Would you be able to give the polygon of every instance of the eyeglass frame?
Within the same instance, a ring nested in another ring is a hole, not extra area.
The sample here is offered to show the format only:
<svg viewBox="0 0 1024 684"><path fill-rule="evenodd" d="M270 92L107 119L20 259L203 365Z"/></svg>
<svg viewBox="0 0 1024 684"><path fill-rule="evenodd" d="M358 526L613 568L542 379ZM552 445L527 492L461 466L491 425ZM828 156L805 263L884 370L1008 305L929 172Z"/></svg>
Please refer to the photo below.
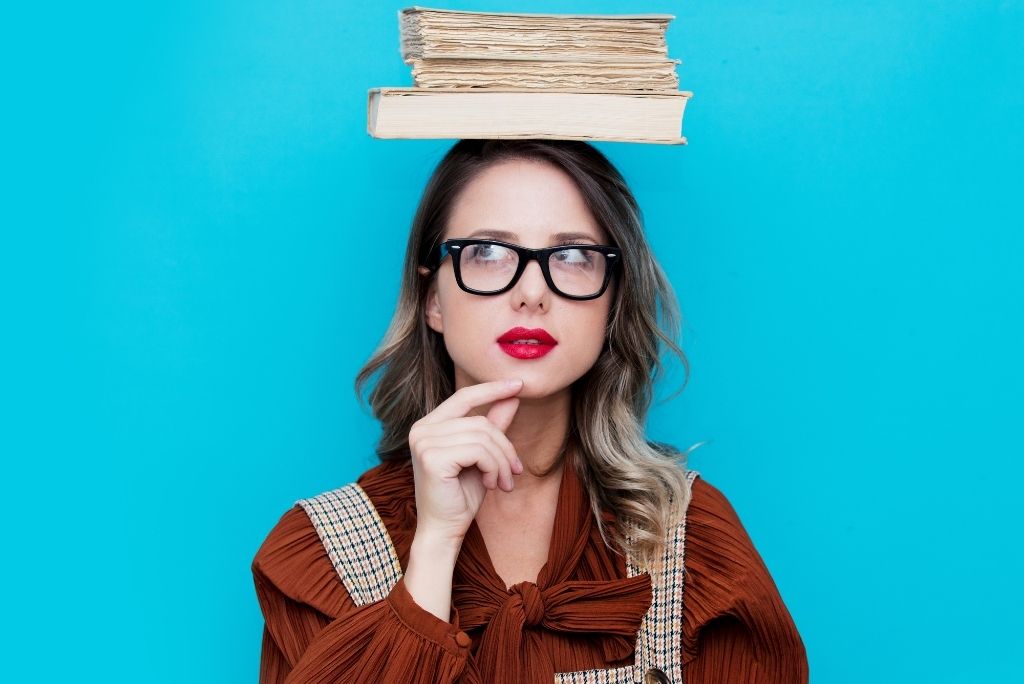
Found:
<svg viewBox="0 0 1024 684"><path fill-rule="evenodd" d="M567 244L535 249L488 238L462 238L445 240L435 248L426 268L433 273L440 268L445 257L451 254L454 273L457 283L462 290L471 294L482 296L499 295L512 289L521 277L530 261L537 260L546 283L551 291L567 299L578 301L584 301L598 298L604 294L619 263L621 250L614 246L590 244ZM461 273L461 250L466 247L479 244L490 244L500 246L516 252L518 259L517 270L507 285L499 290L487 291L476 290L467 286L463 281ZM549 270L549 259L552 253L575 248L584 248L604 254L606 261L606 268L603 281L599 290L593 295L570 295L560 290L554 283Z"/></svg>

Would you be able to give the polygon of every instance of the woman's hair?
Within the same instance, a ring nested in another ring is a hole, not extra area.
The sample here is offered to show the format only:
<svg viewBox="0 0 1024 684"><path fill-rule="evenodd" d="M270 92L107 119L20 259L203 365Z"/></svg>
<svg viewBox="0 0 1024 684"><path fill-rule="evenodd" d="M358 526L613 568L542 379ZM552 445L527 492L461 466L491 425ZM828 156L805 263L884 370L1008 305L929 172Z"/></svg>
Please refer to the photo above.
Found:
<svg viewBox="0 0 1024 684"><path fill-rule="evenodd" d="M408 433L415 422L430 412L454 392L454 368L441 336L427 326L423 307L430 282L417 271L441 240L456 198L469 182L487 168L509 159L547 162L571 176L597 223L622 251L604 345L595 365L573 385L568 449L571 445L577 457L572 459L589 496L602 537L643 565L651 565L660 554L669 529L676 524L690 497L681 465L687 455L645 439L645 421L655 382L663 371L661 352L666 349L681 359L687 382L690 365L675 340L678 333L679 312L671 286L651 252L644 234L641 210L622 176L600 151L585 142L556 140L463 140L454 145L437 166L424 191L411 227L398 306L382 343L356 377L356 390L360 397L371 378L378 375L368 399L383 430L377 451L382 461L409 459ZM610 530L603 520L602 509L616 516Z"/></svg>

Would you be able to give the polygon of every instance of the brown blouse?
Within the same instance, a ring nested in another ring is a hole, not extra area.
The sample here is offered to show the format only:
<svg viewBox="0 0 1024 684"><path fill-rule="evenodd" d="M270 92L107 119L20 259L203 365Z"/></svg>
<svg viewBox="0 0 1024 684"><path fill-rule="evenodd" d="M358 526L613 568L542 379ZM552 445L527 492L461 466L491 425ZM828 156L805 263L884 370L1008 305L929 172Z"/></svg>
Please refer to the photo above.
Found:
<svg viewBox="0 0 1024 684"><path fill-rule="evenodd" d="M586 495L571 466L564 468L548 559L535 583L525 582L507 589L491 564L481 535L474 522L466 536L453 577L453 613L447 623L416 605L400 579L386 600L357 607L346 591L305 511L299 505L286 512L257 553L252 566L257 594L265 620L260 673L260 684L316 684L359 682L387 682L479 684L485 682L552 682L554 673L630 665L637 632L652 599L649 575L628 576L624 557L609 550L596 529ZM809 680L803 643L768 571L727 499L700 477L694 481L686 531L683 633L680 645L686 684L799 684ZM404 570L416 523L412 469L407 464L385 463L370 470L358 480L386 526Z"/></svg>

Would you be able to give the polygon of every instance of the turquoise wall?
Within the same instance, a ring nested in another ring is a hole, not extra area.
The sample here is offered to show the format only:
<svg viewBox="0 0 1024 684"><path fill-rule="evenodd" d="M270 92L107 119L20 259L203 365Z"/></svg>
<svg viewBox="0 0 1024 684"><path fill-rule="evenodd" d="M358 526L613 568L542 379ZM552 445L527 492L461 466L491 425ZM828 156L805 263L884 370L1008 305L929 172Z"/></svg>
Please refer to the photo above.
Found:
<svg viewBox="0 0 1024 684"><path fill-rule="evenodd" d="M37 681L251 682L256 679L261 623L248 566L264 535L295 499L341 485L372 464L377 427L353 395L352 378L384 332L395 298L406 231L426 177L452 141L379 141L365 135L367 88L412 84L398 51L396 4L250 1L242 2L99 3L8 9L0 33L4 76L0 372L0 447L9 471L3 478L6 676ZM1024 151L1024 3L1017 1L878 1L498 2L445 3L461 9L675 13L668 39L684 88L696 92L686 114L687 147L599 144L631 183L645 211L650 237L681 299L692 379L682 394L651 415L650 435L683 446L706 440L691 463L730 498L770 568L807 644L814 682L1024 682L1020 653L1024 558L1020 551L1024 285L1020 166ZM371 239L379 256L357 260Z"/></svg>

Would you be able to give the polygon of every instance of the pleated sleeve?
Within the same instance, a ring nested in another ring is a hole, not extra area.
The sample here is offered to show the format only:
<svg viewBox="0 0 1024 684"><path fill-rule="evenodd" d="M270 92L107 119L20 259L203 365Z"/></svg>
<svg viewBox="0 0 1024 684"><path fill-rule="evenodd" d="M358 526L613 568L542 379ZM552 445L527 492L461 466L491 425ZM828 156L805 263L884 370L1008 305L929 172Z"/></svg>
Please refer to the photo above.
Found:
<svg viewBox="0 0 1024 684"><path fill-rule="evenodd" d="M286 513L264 541L252 564L256 592L265 622L261 655L260 684L317 684L390 681L421 683L456 682L466 667L470 640L458 627L458 616L453 613L453 622L444 622L416 604L400 579L385 600L357 607L345 590L304 510L297 506Z"/></svg>
<svg viewBox="0 0 1024 684"><path fill-rule="evenodd" d="M687 684L806 684L809 675L805 649L795 625L769 572L731 505L718 489L699 478L695 480L687 522L684 597L685 603L683 639L684 668Z"/></svg>

